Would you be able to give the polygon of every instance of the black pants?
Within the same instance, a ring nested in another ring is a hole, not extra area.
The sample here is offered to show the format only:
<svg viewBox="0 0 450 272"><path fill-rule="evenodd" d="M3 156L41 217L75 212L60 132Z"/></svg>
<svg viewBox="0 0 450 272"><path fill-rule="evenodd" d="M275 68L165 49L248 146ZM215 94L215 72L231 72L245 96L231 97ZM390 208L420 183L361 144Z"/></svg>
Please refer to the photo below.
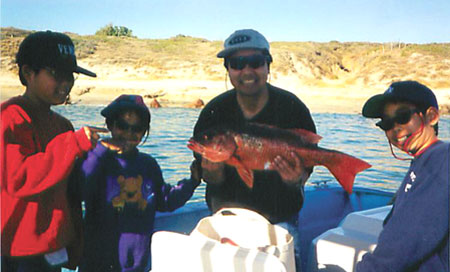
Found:
<svg viewBox="0 0 450 272"><path fill-rule="evenodd" d="M54 267L56 266L50 266L42 254L38 256L20 257L15 257L1 256L1 271L4 272L61 272L61 266Z"/></svg>

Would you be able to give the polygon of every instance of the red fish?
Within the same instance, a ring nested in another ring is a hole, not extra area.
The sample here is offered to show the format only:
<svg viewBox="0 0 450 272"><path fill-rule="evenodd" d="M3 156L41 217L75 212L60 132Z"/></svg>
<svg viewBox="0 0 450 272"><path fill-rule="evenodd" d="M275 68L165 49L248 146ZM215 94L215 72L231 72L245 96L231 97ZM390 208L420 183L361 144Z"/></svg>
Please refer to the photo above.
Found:
<svg viewBox="0 0 450 272"><path fill-rule="evenodd" d="M241 178L249 188L253 187L253 170L266 170L276 156L281 156L289 161L291 159L290 152L295 152L302 160L304 167L311 167L317 165L323 165L330 171L341 185L348 193L352 192L353 185L356 174L372 166L362 160L338 151L318 147L317 144L322 137L307 130L299 129L280 129L275 127L257 124L249 124L237 130L225 129L212 129L198 135L190 139L188 143L188 148L201 155L205 158L213 162L224 162L229 165L234 166Z"/></svg>

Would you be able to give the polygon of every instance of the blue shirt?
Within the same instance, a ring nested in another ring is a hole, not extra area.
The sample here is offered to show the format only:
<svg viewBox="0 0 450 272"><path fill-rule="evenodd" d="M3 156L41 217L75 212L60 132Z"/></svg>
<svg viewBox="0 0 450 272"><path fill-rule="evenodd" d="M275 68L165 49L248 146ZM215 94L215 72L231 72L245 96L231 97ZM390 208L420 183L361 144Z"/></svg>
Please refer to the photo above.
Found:
<svg viewBox="0 0 450 272"><path fill-rule="evenodd" d="M364 254L362 261L358 263L356 271L420 271L435 272L449 271L449 162L450 144L439 141L428 148L425 152L414 159L400 187L392 210L390 216L386 221L378 240L377 246L373 253Z"/></svg>

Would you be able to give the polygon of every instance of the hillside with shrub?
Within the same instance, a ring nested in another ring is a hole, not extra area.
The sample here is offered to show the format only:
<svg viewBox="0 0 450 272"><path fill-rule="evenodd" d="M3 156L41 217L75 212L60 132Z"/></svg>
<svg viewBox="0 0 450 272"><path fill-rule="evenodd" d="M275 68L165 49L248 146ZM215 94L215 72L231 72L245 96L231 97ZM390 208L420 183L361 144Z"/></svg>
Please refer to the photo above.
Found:
<svg viewBox="0 0 450 272"><path fill-rule="evenodd" d="M309 42L281 42L275 41L270 44L274 61L270 68L271 80L275 85L280 82L289 82L288 86L318 90L322 89L327 90L328 94L334 90L339 91L336 95L346 96L346 90L372 90L369 92L379 92L386 88L392 81L411 79L418 80L434 90L443 90L439 95L448 105L450 84L450 43L419 44L344 42L332 41L327 43ZM81 36L74 33L67 33L75 43L78 61L98 73L98 80L129 81L155 81L168 80L206 82L218 82L222 85L225 80L225 71L222 60L215 57L223 45L223 41L210 41L205 39L181 35L167 39L139 39L135 37L96 35ZM2 77L6 73L17 73L17 68L14 62L15 54L21 41L30 31L11 28L1 28L1 57ZM197 84L198 89L208 89L208 87ZM165 90L153 90L163 92Z"/></svg>

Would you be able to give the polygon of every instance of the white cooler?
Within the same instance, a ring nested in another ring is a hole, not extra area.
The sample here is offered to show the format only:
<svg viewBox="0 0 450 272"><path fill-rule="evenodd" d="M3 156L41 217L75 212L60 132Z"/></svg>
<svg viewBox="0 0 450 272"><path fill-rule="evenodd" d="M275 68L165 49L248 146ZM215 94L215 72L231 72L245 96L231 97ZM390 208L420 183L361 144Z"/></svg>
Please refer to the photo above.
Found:
<svg viewBox="0 0 450 272"><path fill-rule="evenodd" d="M361 260L363 255L368 252L372 252L375 249L378 237L382 229L382 224L392 207L391 205L378 208L351 213L347 215L338 227L327 231L313 240L312 245L313 252L310 253L310 257L316 257L317 263L310 262L308 271L332 272L339 271L345 271L350 272L354 271L357 262Z"/></svg>

